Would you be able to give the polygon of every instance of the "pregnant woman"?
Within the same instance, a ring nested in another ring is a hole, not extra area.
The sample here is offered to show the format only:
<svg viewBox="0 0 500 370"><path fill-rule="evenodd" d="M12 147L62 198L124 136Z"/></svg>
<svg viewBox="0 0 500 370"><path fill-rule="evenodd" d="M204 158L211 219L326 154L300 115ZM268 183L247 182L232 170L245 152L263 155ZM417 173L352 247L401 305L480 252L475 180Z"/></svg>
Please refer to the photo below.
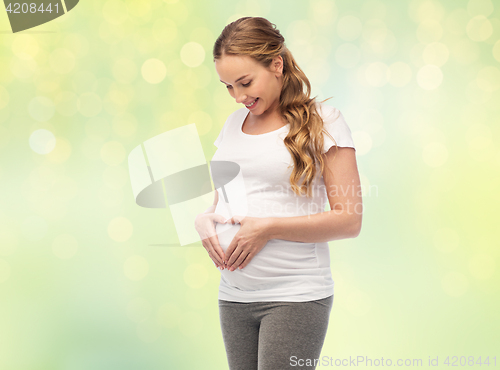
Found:
<svg viewBox="0 0 500 370"><path fill-rule="evenodd" d="M314 369L318 363L327 330L333 299L333 288L328 241L359 236L362 222L362 201L354 145L349 127L338 109L310 97L310 83L285 45L283 37L275 25L261 17L243 17L227 25L215 42L213 54L217 74L229 93L242 107L229 116L215 142L218 149L211 160L238 164L242 182L236 181L216 190L214 205L196 217L195 226L210 257L221 272L219 303L220 323L230 370ZM327 200L331 210L324 212Z"/></svg>

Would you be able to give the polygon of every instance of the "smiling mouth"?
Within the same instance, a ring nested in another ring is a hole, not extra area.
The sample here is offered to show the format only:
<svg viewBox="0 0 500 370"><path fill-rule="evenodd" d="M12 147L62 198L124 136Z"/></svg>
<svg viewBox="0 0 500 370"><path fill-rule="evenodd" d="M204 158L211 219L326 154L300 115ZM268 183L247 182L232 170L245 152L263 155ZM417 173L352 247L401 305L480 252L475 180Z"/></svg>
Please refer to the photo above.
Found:
<svg viewBox="0 0 500 370"><path fill-rule="evenodd" d="M257 102L259 98L256 98L251 104L247 105L245 104L246 107L249 108L253 107Z"/></svg>

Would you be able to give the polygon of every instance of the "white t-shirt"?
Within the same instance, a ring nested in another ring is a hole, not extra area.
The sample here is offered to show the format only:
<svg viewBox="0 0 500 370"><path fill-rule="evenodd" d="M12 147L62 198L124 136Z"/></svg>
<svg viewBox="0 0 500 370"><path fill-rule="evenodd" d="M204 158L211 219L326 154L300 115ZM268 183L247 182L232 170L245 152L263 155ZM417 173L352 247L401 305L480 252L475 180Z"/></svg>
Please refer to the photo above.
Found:
<svg viewBox="0 0 500 370"><path fill-rule="evenodd" d="M244 106L229 116L214 144L218 148L211 161L230 161L240 165L240 186L224 185L224 192L218 187L218 203L214 212L228 218L235 215L246 215L252 217L289 217L302 216L324 212L328 199L323 178L318 174L313 184L313 197L298 196L292 191L289 178L293 168L293 160L283 141L289 130L289 124L274 131L259 135L245 134L242 130L243 123L250 111ZM334 283L331 276L329 247L327 242L317 243L307 243L277 239L271 239L261 250L244 268L231 271L224 269L221 273L218 299L239 302L278 301L300 302L321 299L332 295ZM338 147L354 147L350 130L339 110L323 103L317 103L318 111L325 124L325 128L335 140ZM216 230L221 247L225 251L240 228L240 224L233 225L216 223ZM324 135L324 153L335 144L328 136Z"/></svg>

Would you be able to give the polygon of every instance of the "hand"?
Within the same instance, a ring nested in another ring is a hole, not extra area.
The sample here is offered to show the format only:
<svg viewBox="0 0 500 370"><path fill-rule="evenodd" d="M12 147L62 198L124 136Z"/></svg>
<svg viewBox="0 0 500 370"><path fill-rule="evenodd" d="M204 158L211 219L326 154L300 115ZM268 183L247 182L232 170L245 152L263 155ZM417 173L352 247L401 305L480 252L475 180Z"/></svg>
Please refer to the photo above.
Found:
<svg viewBox="0 0 500 370"><path fill-rule="evenodd" d="M216 222L221 223L226 223L223 216L213 213L203 213L198 215L195 220L195 227L202 240L202 244L207 251L209 256L213 261L217 268L224 269L226 259L221 247L216 233L215 224Z"/></svg>
<svg viewBox="0 0 500 370"><path fill-rule="evenodd" d="M241 269L245 267L251 260L267 243L270 238L269 231L271 226L270 222L270 218L262 218L235 216L230 219L226 222L233 224L237 223L241 224L241 227L234 237L226 251L225 255L227 256L226 263L230 271L234 271L238 267Z"/></svg>

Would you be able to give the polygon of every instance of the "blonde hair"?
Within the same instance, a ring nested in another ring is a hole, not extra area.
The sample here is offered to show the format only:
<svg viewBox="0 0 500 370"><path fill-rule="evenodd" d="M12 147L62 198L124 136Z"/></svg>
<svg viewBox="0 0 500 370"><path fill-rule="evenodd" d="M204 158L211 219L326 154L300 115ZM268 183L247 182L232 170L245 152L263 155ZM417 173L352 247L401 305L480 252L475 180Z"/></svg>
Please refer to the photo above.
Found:
<svg viewBox="0 0 500 370"><path fill-rule="evenodd" d="M279 100L279 109L281 114L290 125L290 130L284 141L284 143L291 155L294 163L294 167L290 176L291 187L295 194L310 197L312 190L312 184L319 168L322 175L326 167L322 156L324 144L323 132L329 135L338 151L335 141L328 132L324 131L324 123L316 108L316 99L310 97L311 89L309 80L297 64L293 56L285 45L285 40L276 26L263 17L243 17L227 25L215 42L213 50L214 60L221 58L225 55L249 56L268 69L274 57L281 56L283 60L283 83Z"/></svg>

